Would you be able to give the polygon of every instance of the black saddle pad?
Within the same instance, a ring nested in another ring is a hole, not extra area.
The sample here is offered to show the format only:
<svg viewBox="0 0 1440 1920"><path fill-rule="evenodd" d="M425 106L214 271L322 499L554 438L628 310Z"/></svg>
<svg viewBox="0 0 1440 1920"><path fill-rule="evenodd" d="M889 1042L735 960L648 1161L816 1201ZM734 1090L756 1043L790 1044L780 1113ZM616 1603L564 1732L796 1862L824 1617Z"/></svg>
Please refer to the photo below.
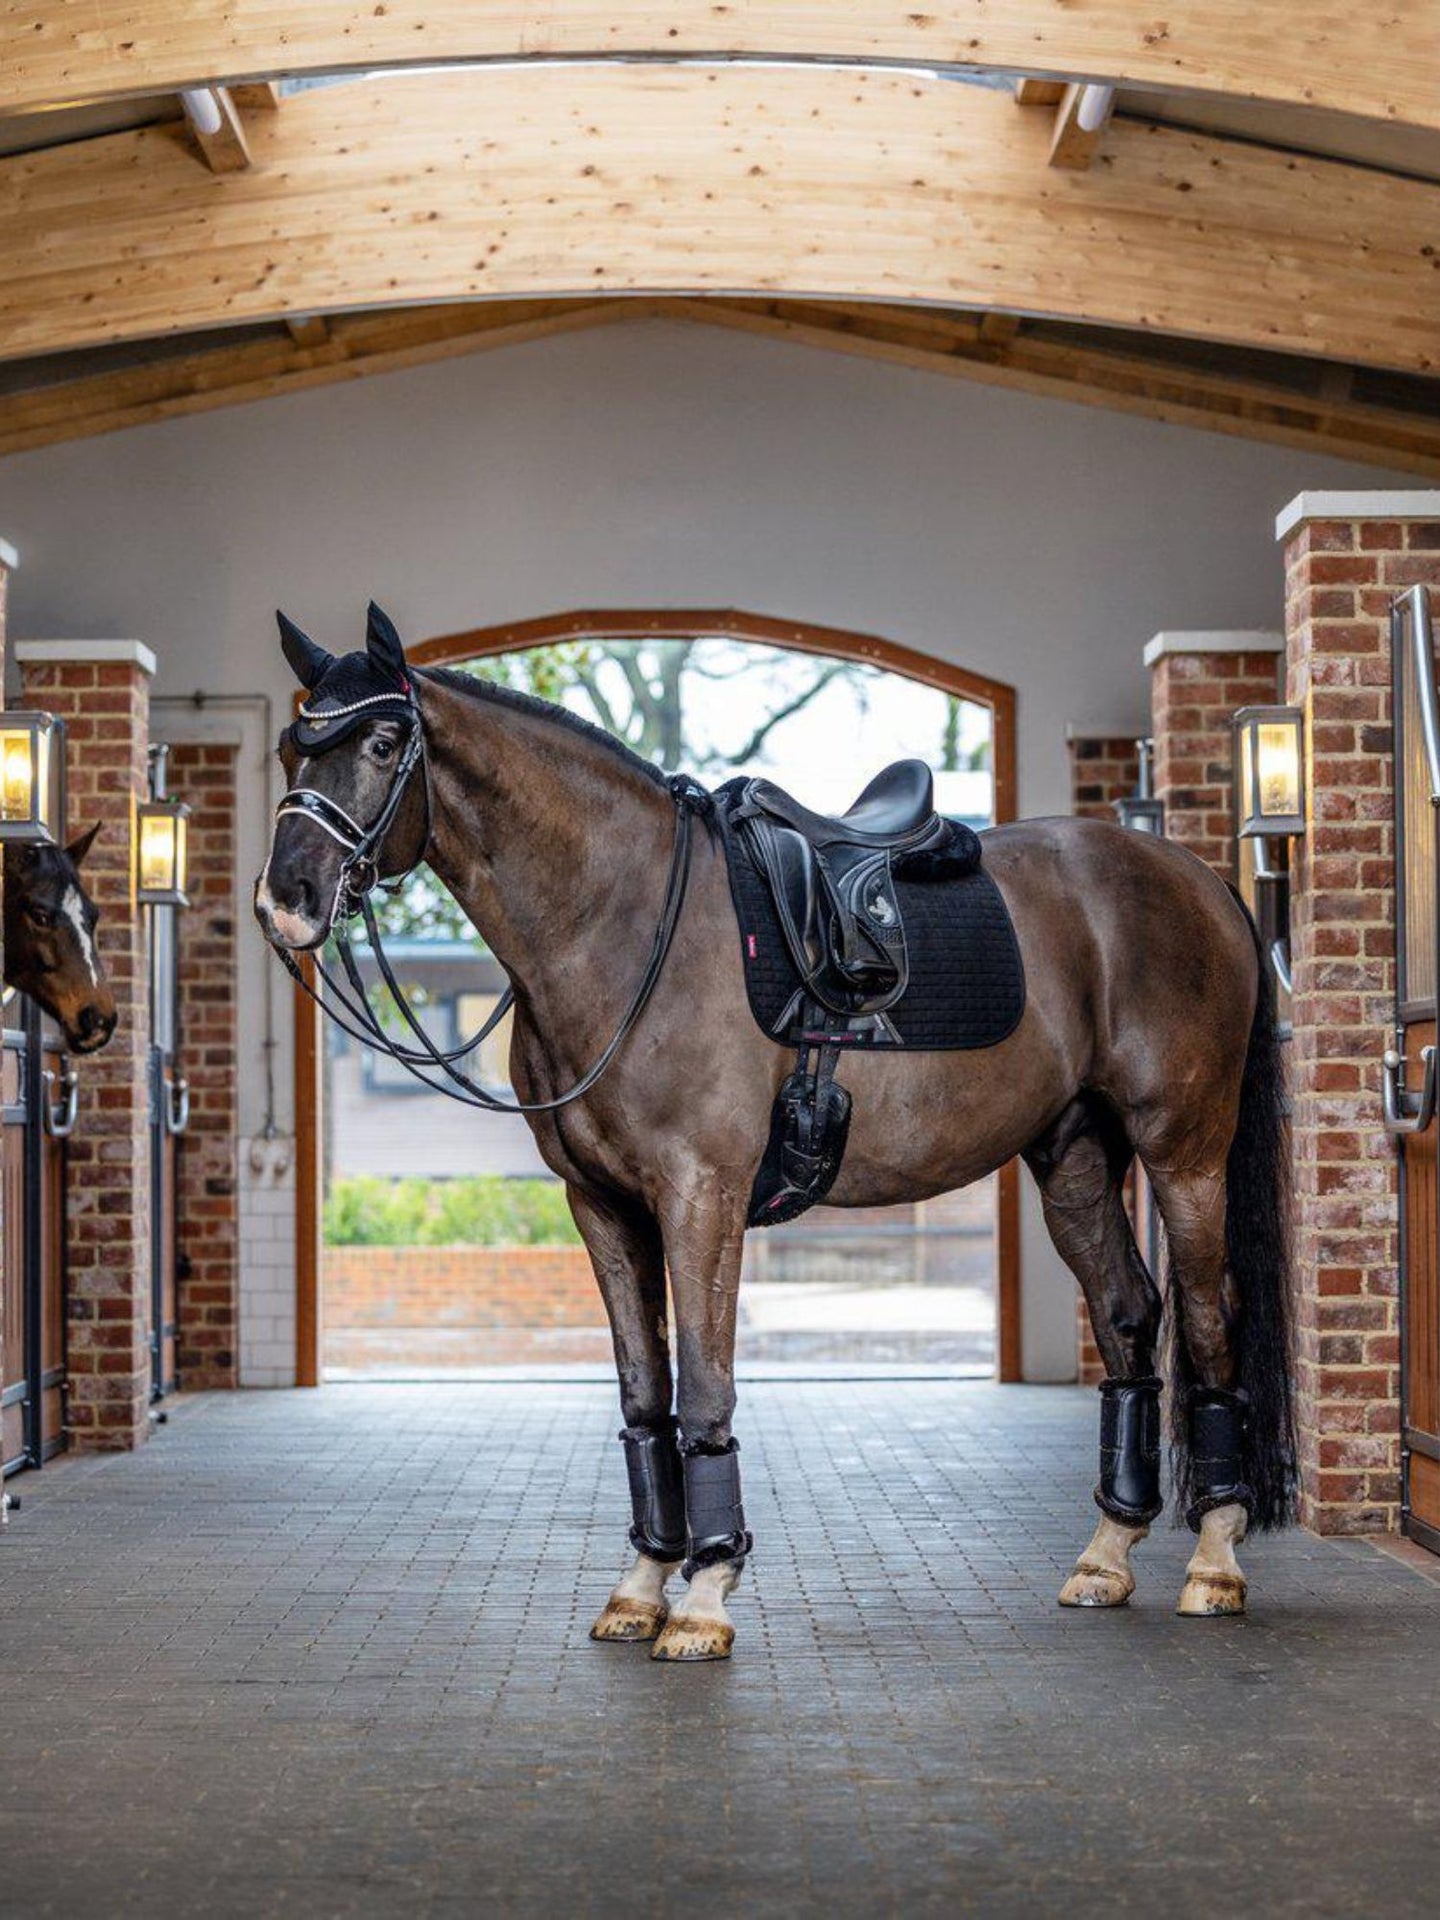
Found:
<svg viewBox="0 0 1440 1920"><path fill-rule="evenodd" d="M899 1039L875 1032L842 1033L843 1021L827 1017L827 1034L850 1045L884 1049L971 1050L995 1045L1015 1031L1025 1008L1025 969L1009 912L1000 891L982 866L970 875L939 881L894 881L908 941L911 977L906 991L887 1016ZM725 850L752 1015L766 1035L788 1045L799 1042L800 1025L775 1030L799 984L766 882L728 819L744 785L744 778L729 782L714 793L716 822Z"/></svg>

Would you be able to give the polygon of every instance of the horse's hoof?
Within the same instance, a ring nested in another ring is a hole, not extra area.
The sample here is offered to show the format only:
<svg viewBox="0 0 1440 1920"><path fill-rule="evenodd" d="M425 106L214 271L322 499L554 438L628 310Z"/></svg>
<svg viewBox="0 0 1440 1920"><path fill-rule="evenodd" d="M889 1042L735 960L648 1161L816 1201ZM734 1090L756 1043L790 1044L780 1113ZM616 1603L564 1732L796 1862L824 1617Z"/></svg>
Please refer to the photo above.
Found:
<svg viewBox="0 0 1440 1920"><path fill-rule="evenodd" d="M1133 1575L1082 1561L1078 1564L1059 1594L1059 1604L1064 1607L1079 1608L1114 1608L1126 1605L1136 1588Z"/></svg>
<svg viewBox="0 0 1440 1920"><path fill-rule="evenodd" d="M1186 1617L1208 1617L1242 1615L1245 1611L1247 1586L1243 1577L1219 1573L1191 1574L1187 1579L1176 1607L1177 1614Z"/></svg>
<svg viewBox="0 0 1440 1920"><path fill-rule="evenodd" d="M736 1634L733 1625L727 1621L703 1619L688 1619L672 1616L652 1648L650 1659L662 1661L711 1661L729 1659Z"/></svg>
<svg viewBox="0 0 1440 1920"><path fill-rule="evenodd" d="M655 1640L665 1626L668 1616L668 1608L625 1598L611 1598L590 1630L590 1638L600 1642L646 1642Z"/></svg>

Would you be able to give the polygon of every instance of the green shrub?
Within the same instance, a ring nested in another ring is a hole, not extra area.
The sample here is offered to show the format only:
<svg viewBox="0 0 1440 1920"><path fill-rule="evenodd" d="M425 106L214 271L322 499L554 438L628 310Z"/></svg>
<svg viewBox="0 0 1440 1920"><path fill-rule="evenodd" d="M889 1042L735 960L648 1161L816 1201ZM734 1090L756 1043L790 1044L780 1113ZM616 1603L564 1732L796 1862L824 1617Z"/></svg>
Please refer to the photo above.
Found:
<svg viewBox="0 0 1440 1920"><path fill-rule="evenodd" d="M477 1246L495 1248L536 1245L578 1244L579 1238L559 1181L486 1175L444 1180L352 1176L332 1182L324 1213L325 1241L330 1246Z"/></svg>

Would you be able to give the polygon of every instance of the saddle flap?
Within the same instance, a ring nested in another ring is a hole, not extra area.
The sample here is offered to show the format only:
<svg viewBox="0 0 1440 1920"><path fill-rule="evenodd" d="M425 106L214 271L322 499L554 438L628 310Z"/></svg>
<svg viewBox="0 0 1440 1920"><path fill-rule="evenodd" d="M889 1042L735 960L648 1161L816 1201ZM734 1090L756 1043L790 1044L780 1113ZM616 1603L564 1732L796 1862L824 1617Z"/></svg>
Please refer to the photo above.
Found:
<svg viewBox="0 0 1440 1920"><path fill-rule="evenodd" d="M822 852L799 832L760 812L741 816L742 835L770 890L780 927L794 965L808 991L829 1011L847 1016L882 1013L900 997L908 981L904 937L891 880L889 851L835 845Z"/></svg>
<svg viewBox="0 0 1440 1920"><path fill-rule="evenodd" d="M800 834L761 816L746 821L746 835L769 884L780 924L797 969L804 978L813 974L823 959L818 912L814 852Z"/></svg>

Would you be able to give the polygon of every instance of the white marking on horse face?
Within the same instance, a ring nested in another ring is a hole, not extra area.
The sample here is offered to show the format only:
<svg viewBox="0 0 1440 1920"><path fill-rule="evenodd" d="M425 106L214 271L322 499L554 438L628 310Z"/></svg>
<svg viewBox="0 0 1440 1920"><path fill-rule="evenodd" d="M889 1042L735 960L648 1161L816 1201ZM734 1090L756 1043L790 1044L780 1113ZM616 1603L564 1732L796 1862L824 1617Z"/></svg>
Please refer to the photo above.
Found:
<svg viewBox="0 0 1440 1920"><path fill-rule="evenodd" d="M98 986L100 977L97 957L90 929L86 922L82 896L77 888L69 886L62 900L62 911L73 927L89 976L92 986Z"/></svg>

